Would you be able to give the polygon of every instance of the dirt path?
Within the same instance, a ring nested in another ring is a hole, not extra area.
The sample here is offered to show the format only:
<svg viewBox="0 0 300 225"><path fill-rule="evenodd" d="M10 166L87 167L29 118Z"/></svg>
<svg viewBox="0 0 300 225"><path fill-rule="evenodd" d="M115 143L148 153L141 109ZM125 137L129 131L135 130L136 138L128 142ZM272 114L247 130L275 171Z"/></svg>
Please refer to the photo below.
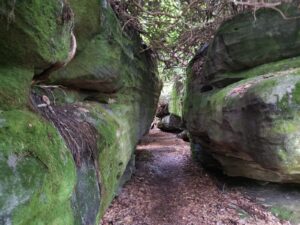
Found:
<svg viewBox="0 0 300 225"><path fill-rule="evenodd" d="M233 189L227 189L219 185L201 168L192 161L189 148L189 144L177 138L175 134L165 133L155 129L143 139L136 152L136 165L137 169L131 181L127 182L120 195L116 198L104 217L102 223L104 225L209 225L214 224L219 225L226 224L244 224L259 225L268 224L272 225L289 223L281 221L272 215L265 209Z"/></svg>

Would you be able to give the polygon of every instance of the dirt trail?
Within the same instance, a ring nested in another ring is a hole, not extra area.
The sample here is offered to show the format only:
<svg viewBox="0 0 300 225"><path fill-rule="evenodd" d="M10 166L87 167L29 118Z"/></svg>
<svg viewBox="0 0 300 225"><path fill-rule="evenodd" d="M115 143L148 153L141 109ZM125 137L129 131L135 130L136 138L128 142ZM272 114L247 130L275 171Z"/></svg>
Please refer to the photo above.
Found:
<svg viewBox="0 0 300 225"><path fill-rule="evenodd" d="M281 221L272 215L264 208L234 189L228 189L221 186L191 159L189 144L177 138L175 134L165 133L155 129L143 139L136 152L136 171L131 181L127 183L118 197L116 198L104 217L101 224L106 225L202 225L242 224L261 225L268 224L273 225L290 223Z"/></svg>

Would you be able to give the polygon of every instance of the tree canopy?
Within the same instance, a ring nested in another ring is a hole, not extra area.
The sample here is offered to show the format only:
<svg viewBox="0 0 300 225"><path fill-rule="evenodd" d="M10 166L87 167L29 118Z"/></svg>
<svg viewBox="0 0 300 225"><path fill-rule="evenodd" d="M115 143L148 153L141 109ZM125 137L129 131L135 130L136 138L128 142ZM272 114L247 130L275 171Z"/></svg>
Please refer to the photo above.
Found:
<svg viewBox="0 0 300 225"><path fill-rule="evenodd" d="M158 58L160 62L160 72L169 77L178 73L182 73L182 68L185 68L200 47L211 40L218 26L226 19L243 11L252 10L255 12L256 9L264 7L271 8L275 8L283 2L292 1L290 0L199 0L115 0L111 2L123 22L123 29L130 27L136 29L142 34L147 46L157 53Z"/></svg>

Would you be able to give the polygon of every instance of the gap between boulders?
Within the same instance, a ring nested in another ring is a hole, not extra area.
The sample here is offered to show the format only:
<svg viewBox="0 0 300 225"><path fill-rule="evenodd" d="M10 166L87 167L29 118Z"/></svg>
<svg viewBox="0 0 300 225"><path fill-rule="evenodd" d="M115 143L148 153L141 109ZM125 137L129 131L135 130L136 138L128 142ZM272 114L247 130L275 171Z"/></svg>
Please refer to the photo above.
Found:
<svg viewBox="0 0 300 225"><path fill-rule="evenodd" d="M102 225L115 225L119 224L126 225L150 225L154 224L165 225L208 224L273 224L290 224L287 222L281 221L270 213L266 208L256 203L250 198L242 194L234 188L227 188L226 185L220 184L215 177L210 175L203 169L198 166L191 157L190 148L188 143L176 137L176 134L166 133L162 132L157 129L152 129L149 135L145 136L136 150L136 171L133 177L122 190L109 208L102 221Z"/></svg>

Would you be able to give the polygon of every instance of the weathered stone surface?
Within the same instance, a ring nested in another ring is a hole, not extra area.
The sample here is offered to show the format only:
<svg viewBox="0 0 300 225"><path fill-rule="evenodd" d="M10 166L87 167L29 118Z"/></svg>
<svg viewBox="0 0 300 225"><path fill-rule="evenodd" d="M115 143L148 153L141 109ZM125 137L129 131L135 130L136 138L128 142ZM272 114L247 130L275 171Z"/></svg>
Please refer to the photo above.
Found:
<svg viewBox="0 0 300 225"><path fill-rule="evenodd" d="M33 113L28 106L31 81L36 70L42 69L57 61L64 61L68 55L70 44L72 17L67 20L62 20L63 1L36 1L5 1L1 3L0 9L1 13L0 22L1 31L0 36L0 125L0 161L1 175L0 185L1 189L0 196L0 224L73 224L74 220L70 200L76 181L74 162L70 152L54 127L39 116Z"/></svg>
<svg viewBox="0 0 300 225"><path fill-rule="evenodd" d="M78 43L77 48L77 53L79 53L88 45L90 41L95 35L101 31L101 16L103 12L102 11L100 7L99 9L99 1L97 0L84 1L78 0L68 0L74 13L75 13L74 21L75 25L74 27L74 31L76 34L76 38ZM104 0L101 2L105 2Z"/></svg>
<svg viewBox="0 0 300 225"><path fill-rule="evenodd" d="M181 117L178 116L173 114L171 114L169 115L164 117L158 122L157 127L163 131L172 132L179 132L183 130L182 127L182 122Z"/></svg>
<svg viewBox="0 0 300 225"><path fill-rule="evenodd" d="M84 1L70 0L68 7L63 5L63 1L7 1L0 5L0 28L8 32L1 32L0 49L0 183L1 190L0 197L0 224L8 225L15 224L45 225L98 224L99 220L115 195L123 181L122 177L129 161L131 166L135 147L138 141L148 130L154 116L161 85L156 73L156 64L149 51L140 54L141 40L137 32L130 37L123 33L118 20L106 1ZM56 72L50 74L49 79L40 84L31 85L33 76L56 62L63 62L68 56L73 18L69 21L61 24L61 12L71 8L75 16L75 28L74 33L77 39L78 50L74 59L67 65ZM9 20L13 8L15 15L14 20ZM95 143L87 142L91 138ZM88 127L89 133L84 132Z"/></svg>
<svg viewBox="0 0 300 225"><path fill-rule="evenodd" d="M19 1L5 0L1 2L0 9L0 26L3 32L0 32L0 56L1 54L0 64L6 64L18 66L23 65L29 67L33 67L36 69L41 69L48 65L57 61L63 61L67 58L70 45L70 34L73 21L73 16L69 11L69 6L64 4L64 0L58 0L56 1L50 0L46 6L42 0L24 1Z"/></svg>
<svg viewBox="0 0 300 225"><path fill-rule="evenodd" d="M184 80L182 77L178 76L174 78L172 90L171 95L169 102L169 109L170 113L176 115L180 117L182 117L182 107L184 91Z"/></svg>
<svg viewBox="0 0 300 225"><path fill-rule="evenodd" d="M73 88L106 93L113 93L118 91L123 85L122 74L120 73L123 65L121 64L123 52L118 43L114 41L109 42L108 37L106 37L102 34L93 37L84 49L78 53L74 60L71 61L68 66L52 74L50 78L52 83L67 86ZM99 49L103 49L100 52Z"/></svg>
<svg viewBox="0 0 300 225"><path fill-rule="evenodd" d="M206 166L223 169L224 173L231 176L243 176L255 179L278 182L289 182L300 183L300 159L299 144L300 136L299 103L300 71L299 66L300 58L284 59L291 56L300 55L298 30L300 26L300 18L295 18L287 21L277 12L270 9L257 11L257 20L253 24L253 17L249 14L241 15L223 24L220 28L208 52L208 56L201 59L203 63L203 69L195 71L193 67L196 62L190 65L184 109L184 117L191 139L194 156ZM299 14L296 9L288 8L289 12L295 12L289 16ZM281 9L288 9L284 5Z"/></svg>
<svg viewBox="0 0 300 225"><path fill-rule="evenodd" d="M223 24L218 31L213 41L209 47L202 75L204 80L219 87L223 87L229 84L245 78L240 76L228 76L227 72L234 72L243 70L267 63L273 62L285 58L293 57L299 55L300 47L300 36L298 30L300 26L300 22L299 18L300 13L298 9L291 4L280 7L281 12L289 19L284 19L278 11L270 9L262 9L257 11L254 18L253 13L242 14L235 17Z"/></svg>

